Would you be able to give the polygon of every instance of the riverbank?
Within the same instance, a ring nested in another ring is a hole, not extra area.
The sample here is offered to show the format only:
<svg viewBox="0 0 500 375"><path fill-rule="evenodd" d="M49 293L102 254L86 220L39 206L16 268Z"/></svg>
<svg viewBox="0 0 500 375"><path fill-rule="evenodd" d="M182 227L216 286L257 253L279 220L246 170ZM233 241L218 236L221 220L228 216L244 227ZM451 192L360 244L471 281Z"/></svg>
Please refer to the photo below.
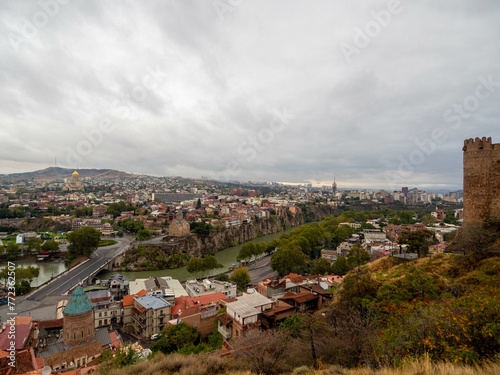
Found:
<svg viewBox="0 0 500 375"><path fill-rule="evenodd" d="M158 270L175 269L182 267L193 257L202 257L206 255L214 255L217 259L217 254L226 249L251 241L258 240L266 236L278 233L298 227L312 221L318 221L329 215L333 214L335 210L333 207L324 205L311 205L303 207L303 211L297 214L273 215L268 219L259 219L239 226L227 227L215 227L206 235L193 234L183 237L165 237L163 241L152 245L139 244L126 253L119 269L134 272L154 272Z"/></svg>
<svg viewBox="0 0 500 375"><path fill-rule="evenodd" d="M232 267L236 262L236 258L243 246L248 243L270 242L275 239L279 239L279 237L285 233L288 233L300 226L310 224L310 222L291 228L289 228L280 232L262 236L226 249L220 251L214 254L214 256L223 267L212 271L203 275L199 275L199 278L215 276L216 274L225 273L231 271ZM187 271L186 266L179 268L154 271L111 271L101 272L98 276L100 279L105 280L109 278L112 274L120 274L130 281L152 277L164 277L169 276L182 282L193 278L193 275Z"/></svg>

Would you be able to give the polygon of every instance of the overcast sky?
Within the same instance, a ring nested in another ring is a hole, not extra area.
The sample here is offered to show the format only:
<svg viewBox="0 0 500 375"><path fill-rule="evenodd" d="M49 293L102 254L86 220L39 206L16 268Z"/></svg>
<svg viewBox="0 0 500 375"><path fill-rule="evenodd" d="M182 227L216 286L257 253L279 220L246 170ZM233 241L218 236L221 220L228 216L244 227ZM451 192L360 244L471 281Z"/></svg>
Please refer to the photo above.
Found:
<svg viewBox="0 0 500 375"><path fill-rule="evenodd" d="M403 186L450 190L462 188L462 147L465 138L489 136L499 143L500 81L500 1L307 1L231 0L125 1L117 2L64 0L1 1L0 7L0 173L30 171L54 165L77 168L108 168L146 174L240 180L330 183L335 175L339 187L396 188Z"/></svg>

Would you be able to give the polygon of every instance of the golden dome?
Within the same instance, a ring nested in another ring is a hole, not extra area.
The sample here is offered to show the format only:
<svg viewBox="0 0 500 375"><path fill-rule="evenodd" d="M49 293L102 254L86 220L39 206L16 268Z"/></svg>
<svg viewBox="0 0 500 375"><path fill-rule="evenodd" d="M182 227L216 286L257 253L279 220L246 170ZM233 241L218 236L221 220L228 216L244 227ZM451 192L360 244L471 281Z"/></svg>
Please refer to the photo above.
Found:
<svg viewBox="0 0 500 375"><path fill-rule="evenodd" d="M78 175L80 174L76 171L74 171L72 175Z"/></svg>

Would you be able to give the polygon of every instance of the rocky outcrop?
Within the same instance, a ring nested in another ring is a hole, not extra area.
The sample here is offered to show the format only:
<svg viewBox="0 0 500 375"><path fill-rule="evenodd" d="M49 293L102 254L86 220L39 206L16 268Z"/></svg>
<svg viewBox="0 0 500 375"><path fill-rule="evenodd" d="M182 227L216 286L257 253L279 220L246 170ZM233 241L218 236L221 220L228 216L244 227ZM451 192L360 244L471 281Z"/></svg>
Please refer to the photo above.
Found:
<svg viewBox="0 0 500 375"><path fill-rule="evenodd" d="M131 270L164 269L182 267L192 257L200 257L204 255L214 254L219 251L263 236L276 233L290 228L299 226L307 222L320 220L324 217L333 213L333 208L329 206L312 205L302 207L302 212L296 216L289 214L283 217L273 216L268 219L255 220L248 224L228 228L216 227L205 237L193 233L188 236L180 238L166 236L161 244L155 245L143 245L126 252L124 266Z"/></svg>

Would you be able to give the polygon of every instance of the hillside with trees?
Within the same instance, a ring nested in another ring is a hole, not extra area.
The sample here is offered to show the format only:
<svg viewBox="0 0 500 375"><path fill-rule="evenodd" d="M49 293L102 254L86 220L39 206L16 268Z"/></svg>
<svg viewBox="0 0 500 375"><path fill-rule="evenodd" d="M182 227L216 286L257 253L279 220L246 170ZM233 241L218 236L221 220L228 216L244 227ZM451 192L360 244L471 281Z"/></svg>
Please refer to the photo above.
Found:
<svg viewBox="0 0 500 375"><path fill-rule="evenodd" d="M154 354L152 359L110 373L117 374L149 374L160 373L183 374L374 374L459 374L490 375L500 373L500 289L500 227L493 222L474 228L473 235L466 230L461 231L449 249L455 252L408 261L388 256L370 263L364 263L363 254L353 254L354 263L336 294L333 303L313 315L300 314L287 318L278 329L247 335L236 343L230 356L219 357L220 351L205 346L203 351L183 349L169 351L170 355Z"/></svg>

